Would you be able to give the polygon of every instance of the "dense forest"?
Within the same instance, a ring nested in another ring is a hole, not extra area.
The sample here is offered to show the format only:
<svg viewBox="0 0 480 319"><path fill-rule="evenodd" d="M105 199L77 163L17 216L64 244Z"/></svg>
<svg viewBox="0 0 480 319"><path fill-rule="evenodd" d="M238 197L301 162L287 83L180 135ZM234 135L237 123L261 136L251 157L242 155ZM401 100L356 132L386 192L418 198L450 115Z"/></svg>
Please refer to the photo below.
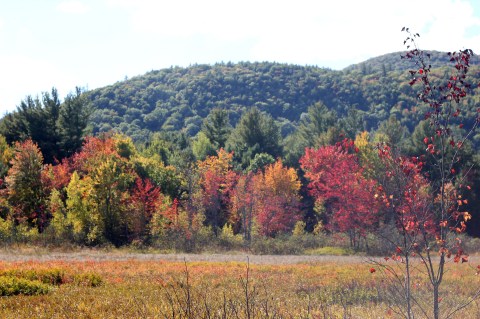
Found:
<svg viewBox="0 0 480 319"><path fill-rule="evenodd" d="M311 66L301 66L273 63L225 63L158 70L92 91L77 89L61 102L55 89L36 97L27 96L12 113L6 115L0 122L0 172L2 180L0 192L0 236L14 240L26 240L31 236L46 236L53 241L92 245L111 243L117 246L137 242L149 244L183 240L190 249L196 239L232 235L248 242L255 236L274 237L295 232L348 234L352 248L359 248L369 235L390 222L385 204L390 196L380 184L385 182L385 145L406 158L401 164L414 166L417 175L406 176L421 194L437 176L436 164L428 157L417 160L422 154L437 147L436 134L426 117L428 106L418 100L418 84L411 77L424 69L411 71L412 66L400 58L401 53L392 53L337 71ZM465 192L463 206L473 217L467 229L470 234L480 236L480 135L478 131L454 149L456 137L476 123L480 97L478 87L474 86L459 102L462 109L453 115L452 148L448 156L455 158L449 182L468 186L470 192ZM429 75L434 86L454 82L448 54L430 51ZM480 83L479 59L470 61L469 72L460 82Z"/></svg>
<svg viewBox="0 0 480 319"><path fill-rule="evenodd" d="M185 68L176 67L155 71L86 93L95 111L91 118L94 133L115 130L132 137L134 141L146 142L152 133L157 131L172 132L181 131L192 137L200 131L203 121L214 107L227 110L230 124L235 126L243 113L253 107L272 116L279 125L283 138L298 129L301 119L306 116L309 107L319 102L323 103L328 109L334 111L339 119L349 116L361 119L357 130L377 130L379 125L393 115L411 132L424 114L424 109L417 109L416 90L409 85L408 63L400 58L401 52L375 58L349 67L341 72L312 66L301 66L273 63L231 63L211 65L195 65ZM446 64L448 60L445 53L431 52L431 64L439 80L447 76ZM470 75L479 78L479 60L475 58ZM478 101L478 96L472 96L468 103L473 107Z"/></svg>

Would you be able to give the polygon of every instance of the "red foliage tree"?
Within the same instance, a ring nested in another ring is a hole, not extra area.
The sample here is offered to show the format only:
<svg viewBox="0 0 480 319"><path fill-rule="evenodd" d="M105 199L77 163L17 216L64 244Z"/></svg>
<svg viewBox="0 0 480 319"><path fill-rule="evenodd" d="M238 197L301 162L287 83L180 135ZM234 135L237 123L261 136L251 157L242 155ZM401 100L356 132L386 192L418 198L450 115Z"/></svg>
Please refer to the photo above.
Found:
<svg viewBox="0 0 480 319"><path fill-rule="evenodd" d="M108 158L120 159L121 157L118 153L116 147L116 143L114 139L108 136L94 137L90 136L85 138L85 141L81 150L73 155L71 159L71 168L81 176L95 170L99 164L103 162Z"/></svg>
<svg viewBox="0 0 480 319"><path fill-rule="evenodd" d="M372 180L366 179L362 174L362 169L359 164L356 155L348 152L348 148L354 144L345 141L345 143L334 146L325 146L316 150L307 148L305 154L300 160L301 166L305 172L305 176L309 181L308 185L310 193L315 199L318 206L326 209L329 218L326 224L330 229L348 233L353 247L357 247L359 243L358 239L365 236L368 231L373 229L378 221L378 205L374 195L376 190L376 183Z"/></svg>
<svg viewBox="0 0 480 319"><path fill-rule="evenodd" d="M163 203L163 197L160 191L160 188L151 183L150 179L142 180L141 178L137 178L133 190L129 199L129 223L132 240L138 239L145 240L148 236L150 232L148 227L153 215Z"/></svg>
<svg viewBox="0 0 480 319"><path fill-rule="evenodd" d="M385 166L385 174L380 182L383 200L391 218L399 231L400 237L391 234L385 239L397 243L394 260L401 260L403 274L396 277L404 279L399 288L403 289L405 306L402 310L406 318L415 318L415 307L419 307L426 317L440 318L440 287L443 281L447 260L453 256L453 262L467 261L456 234L465 231L466 226L465 222L470 219L471 215L461 209L464 202L461 193L465 180L458 174L456 169L461 159L461 151L466 141L477 128L480 122L480 112L470 112L463 101L472 90L478 86L469 83L467 76L473 51L467 49L447 54L453 67L442 70L444 77L434 76L430 61L430 53L419 49L416 42L419 35L411 32L408 28L402 28L408 35L404 42L408 51L401 57L412 62L413 69L409 71L411 78L410 85L418 92L417 97L419 102L428 109L425 115L433 135L422 137L425 144L425 153L412 158L397 155L392 146L380 146L379 151ZM411 259L414 255L419 257L422 262L424 272L428 274L432 295L431 312L423 308L415 301L411 287L411 276L415 268ZM471 299L456 307L447 307L445 317L450 317L469 303ZM423 176L422 168L427 160L431 162L435 173ZM384 269L392 270L392 267L384 266Z"/></svg>

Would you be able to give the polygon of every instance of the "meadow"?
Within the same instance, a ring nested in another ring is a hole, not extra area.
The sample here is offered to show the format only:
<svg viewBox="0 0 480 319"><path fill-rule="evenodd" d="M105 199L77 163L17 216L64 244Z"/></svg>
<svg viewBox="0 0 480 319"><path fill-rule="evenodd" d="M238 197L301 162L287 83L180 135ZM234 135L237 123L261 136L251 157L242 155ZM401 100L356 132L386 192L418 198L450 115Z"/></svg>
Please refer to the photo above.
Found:
<svg viewBox="0 0 480 319"><path fill-rule="evenodd" d="M396 268L396 261L356 256L249 256L241 254L235 255L171 255L89 251L72 253L28 254L0 253L0 286L8 278L44 284L44 290L33 291L32 295L4 293L0 300L0 318L237 318L401 318L401 302L400 289L384 269L373 263L381 262ZM441 305L446 313L469 298L479 288L479 277L475 275L474 265L478 264L478 257L471 256L470 263L448 265ZM415 294L419 308L428 304L428 286L421 272L414 272ZM460 312L453 314L452 318L480 318L480 305L474 301ZM418 317L423 318L419 309Z"/></svg>

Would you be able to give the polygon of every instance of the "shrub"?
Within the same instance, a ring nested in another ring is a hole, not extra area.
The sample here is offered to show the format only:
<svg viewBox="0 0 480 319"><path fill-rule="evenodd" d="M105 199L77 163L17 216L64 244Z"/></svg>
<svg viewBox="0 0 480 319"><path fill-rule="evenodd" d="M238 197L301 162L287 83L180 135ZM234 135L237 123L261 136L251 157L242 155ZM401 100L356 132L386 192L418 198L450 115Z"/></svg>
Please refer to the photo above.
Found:
<svg viewBox="0 0 480 319"><path fill-rule="evenodd" d="M75 274L73 278L73 282L78 285L82 286L91 287L97 287L103 284L103 278L99 275L95 273L91 272L87 272L85 273Z"/></svg>
<svg viewBox="0 0 480 319"><path fill-rule="evenodd" d="M14 241L22 243L30 243L38 241L40 235L37 228L28 226L29 225L24 224L20 224L14 227Z"/></svg>
<svg viewBox="0 0 480 319"><path fill-rule="evenodd" d="M297 221L293 229L292 234L294 236L301 236L305 234L306 223L303 221Z"/></svg>
<svg viewBox="0 0 480 319"><path fill-rule="evenodd" d="M313 255L327 255L340 256L353 255L354 253L353 249L347 248L339 247L325 246L327 247L323 247L315 249L311 249L306 251L306 254Z"/></svg>
<svg viewBox="0 0 480 319"><path fill-rule="evenodd" d="M36 280L30 280L16 277L12 276L0 276L0 296L9 296L22 294L23 295L39 295L48 293L50 291L50 287L48 285Z"/></svg>
<svg viewBox="0 0 480 319"><path fill-rule="evenodd" d="M250 247L252 252L260 254L302 254L306 252L304 250L324 246L325 242L325 237L308 233L303 235L291 236L284 234L274 238L255 236L252 240Z"/></svg>
<svg viewBox="0 0 480 319"><path fill-rule="evenodd" d="M228 224L225 224L218 238L218 244L221 248L229 250L231 249L235 249L242 248L244 244L243 238L241 234L239 234L235 235L233 229L232 225Z"/></svg>
<svg viewBox="0 0 480 319"><path fill-rule="evenodd" d="M11 242L14 232L14 227L15 227L13 219L8 218L6 219L0 218L0 240L5 243L7 242Z"/></svg>
<svg viewBox="0 0 480 319"><path fill-rule="evenodd" d="M59 285L66 282L66 277L65 272L61 269L55 268L50 269L28 269L24 270L16 269L5 270L0 273L0 276L13 277L21 279L25 279L31 281L38 281L45 284L55 285Z"/></svg>

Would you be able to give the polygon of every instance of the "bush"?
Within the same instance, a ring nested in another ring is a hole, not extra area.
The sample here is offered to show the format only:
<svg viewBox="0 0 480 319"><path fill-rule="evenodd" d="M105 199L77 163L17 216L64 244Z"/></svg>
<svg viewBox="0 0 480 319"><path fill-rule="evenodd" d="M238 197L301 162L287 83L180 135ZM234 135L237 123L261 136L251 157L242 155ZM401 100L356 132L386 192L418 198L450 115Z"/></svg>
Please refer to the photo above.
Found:
<svg viewBox="0 0 480 319"><path fill-rule="evenodd" d="M318 248L314 249L306 250L306 254L311 255L327 255L340 256L353 255L354 253L353 249L348 248L338 247L327 246L325 247Z"/></svg>
<svg viewBox="0 0 480 319"><path fill-rule="evenodd" d="M303 254L306 250L324 246L325 244L325 236L306 233L307 234L293 236L284 234L274 238L256 236L253 239L250 246L251 251L258 254Z"/></svg>
<svg viewBox="0 0 480 319"><path fill-rule="evenodd" d="M15 277L15 278L24 279L31 281L38 281L45 284L56 285L60 285L66 281L66 277L65 272L61 269L54 268L50 269L22 270L16 269L6 270L1 272L0 276Z"/></svg>
<svg viewBox="0 0 480 319"><path fill-rule="evenodd" d="M30 281L37 281L44 284L53 285L61 285L67 283L72 283L83 286L90 287L96 287L103 284L103 278L98 274L91 272L73 274L67 274L63 269L54 268L50 269L11 269L0 272L0 278L9 277Z"/></svg>
<svg viewBox="0 0 480 319"><path fill-rule="evenodd" d="M30 280L22 278L18 278L13 276L0 276L0 296L9 296L22 294L23 295L39 295L48 293L50 291L50 287L48 285L36 280Z"/></svg>
<svg viewBox="0 0 480 319"><path fill-rule="evenodd" d="M37 228L33 227L29 227L29 226L25 224L21 224L19 225L14 227L13 231L14 233L14 241L22 243L31 243L39 240L40 235Z"/></svg>
<svg viewBox="0 0 480 319"><path fill-rule="evenodd" d="M87 272L85 273L75 274L73 278L73 282L78 285L82 286L91 287L97 287L103 284L103 278L99 275L95 273L91 272Z"/></svg>
<svg viewBox="0 0 480 319"><path fill-rule="evenodd" d="M12 240L12 238L14 233L14 229L15 227L13 219L7 218L6 220L2 218L0 218L0 240L5 243L13 241Z"/></svg>
<svg viewBox="0 0 480 319"><path fill-rule="evenodd" d="M239 249L243 248L244 242L243 238L241 234L234 234L232 225L226 224L225 224L218 238L218 244L221 248L226 250Z"/></svg>

